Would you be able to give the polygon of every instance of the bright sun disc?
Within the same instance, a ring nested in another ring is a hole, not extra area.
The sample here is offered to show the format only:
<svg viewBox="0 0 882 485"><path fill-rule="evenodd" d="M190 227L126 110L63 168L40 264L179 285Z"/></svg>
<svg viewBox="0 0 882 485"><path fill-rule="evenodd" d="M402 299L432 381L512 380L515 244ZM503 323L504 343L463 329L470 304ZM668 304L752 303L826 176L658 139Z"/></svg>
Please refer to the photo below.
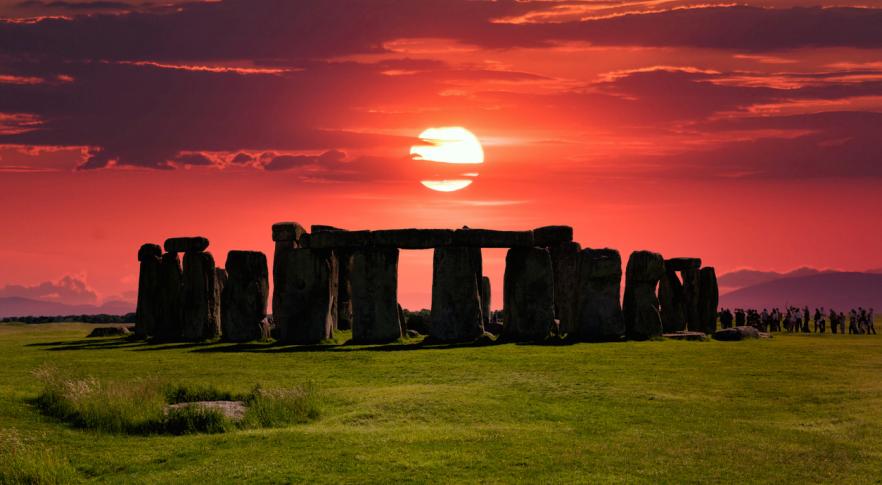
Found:
<svg viewBox="0 0 882 485"><path fill-rule="evenodd" d="M419 135L419 139L425 143L424 145L413 145L409 151L413 159L447 163L464 164L481 164L484 160L484 153L478 138L468 130L462 127L441 127L427 129Z"/></svg>

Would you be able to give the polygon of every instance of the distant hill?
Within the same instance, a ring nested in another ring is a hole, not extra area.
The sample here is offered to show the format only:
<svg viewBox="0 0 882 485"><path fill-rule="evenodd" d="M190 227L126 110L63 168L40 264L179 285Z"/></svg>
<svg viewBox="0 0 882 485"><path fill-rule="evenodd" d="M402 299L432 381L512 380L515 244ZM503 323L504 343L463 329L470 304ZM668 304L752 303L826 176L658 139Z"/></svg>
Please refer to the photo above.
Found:
<svg viewBox="0 0 882 485"><path fill-rule="evenodd" d="M718 279L718 284L724 291L727 289L738 289L763 283L783 278L807 276L817 274L834 272L831 270L820 270L808 267L802 267L792 271L784 273L772 271L766 271L752 270L748 269L735 271L721 275Z"/></svg>
<svg viewBox="0 0 882 485"><path fill-rule="evenodd" d="M779 278L743 288L721 295L720 300L721 307L769 308L774 307L783 307L787 305L833 308L842 311L849 308L861 306L865 308L872 307L882 312L882 274L850 272L820 272L803 276Z"/></svg>
<svg viewBox="0 0 882 485"><path fill-rule="evenodd" d="M101 305L72 305L55 302L50 302L20 297L1 297L0 302L0 318L24 316L49 316L95 314L122 315L135 311L135 303L119 301L108 301Z"/></svg>

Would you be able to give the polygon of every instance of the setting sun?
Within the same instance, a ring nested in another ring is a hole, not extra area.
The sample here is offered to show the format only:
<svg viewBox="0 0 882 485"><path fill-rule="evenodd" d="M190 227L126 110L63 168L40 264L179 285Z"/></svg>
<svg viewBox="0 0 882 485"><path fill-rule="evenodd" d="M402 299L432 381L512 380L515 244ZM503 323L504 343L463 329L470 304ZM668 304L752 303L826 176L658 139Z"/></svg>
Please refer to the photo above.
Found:
<svg viewBox="0 0 882 485"><path fill-rule="evenodd" d="M411 146L410 152L412 159L416 160L449 164L482 164L484 160L484 153L480 142L476 136L468 130L462 127L440 127L426 129L418 137L424 144ZM422 185L432 190L442 192L455 192L471 185L474 177L479 176L475 170L457 175L464 178L421 180Z"/></svg>

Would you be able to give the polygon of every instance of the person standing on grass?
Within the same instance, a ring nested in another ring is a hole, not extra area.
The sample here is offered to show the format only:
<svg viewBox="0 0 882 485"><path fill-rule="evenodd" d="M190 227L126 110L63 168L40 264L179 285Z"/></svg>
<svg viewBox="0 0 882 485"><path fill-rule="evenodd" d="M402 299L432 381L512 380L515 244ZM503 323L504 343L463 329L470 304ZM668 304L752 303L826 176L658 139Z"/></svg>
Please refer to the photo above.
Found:
<svg viewBox="0 0 882 485"><path fill-rule="evenodd" d="M874 309L870 308L868 312L868 333L874 335L878 334L876 332L874 321Z"/></svg>
<svg viewBox="0 0 882 485"><path fill-rule="evenodd" d="M814 333L820 333L820 322L822 318L822 313L820 309L816 308L814 315L814 319L813 321L814 327L813 329Z"/></svg>

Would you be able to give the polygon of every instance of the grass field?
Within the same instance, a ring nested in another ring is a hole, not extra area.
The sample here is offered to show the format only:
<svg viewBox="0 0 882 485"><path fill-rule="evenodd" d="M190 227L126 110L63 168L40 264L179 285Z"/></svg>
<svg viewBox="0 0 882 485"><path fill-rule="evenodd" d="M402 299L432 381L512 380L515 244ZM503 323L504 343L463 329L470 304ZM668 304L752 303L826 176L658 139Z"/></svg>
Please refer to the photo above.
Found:
<svg viewBox="0 0 882 485"><path fill-rule="evenodd" d="M874 336L778 336L770 340L731 343L666 341L548 346L506 344L484 347L417 348L416 343L369 347L337 346L302 348L266 344L152 345L115 338L84 339L92 325L68 324L22 325L0 325L0 480L13 469L38 480L170 483L178 482L229 483L250 480L261 482L492 482L553 483L604 482L637 483L727 482L732 483L882 483L882 338ZM48 363L67 375L121 382L160 378L168 382L212 386L237 393L247 392L256 385L286 387L312 383L319 394L321 416L316 421L286 427L179 436L141 436L83 431L41 414L30 403L42 390L31 371Z"/></svg>

